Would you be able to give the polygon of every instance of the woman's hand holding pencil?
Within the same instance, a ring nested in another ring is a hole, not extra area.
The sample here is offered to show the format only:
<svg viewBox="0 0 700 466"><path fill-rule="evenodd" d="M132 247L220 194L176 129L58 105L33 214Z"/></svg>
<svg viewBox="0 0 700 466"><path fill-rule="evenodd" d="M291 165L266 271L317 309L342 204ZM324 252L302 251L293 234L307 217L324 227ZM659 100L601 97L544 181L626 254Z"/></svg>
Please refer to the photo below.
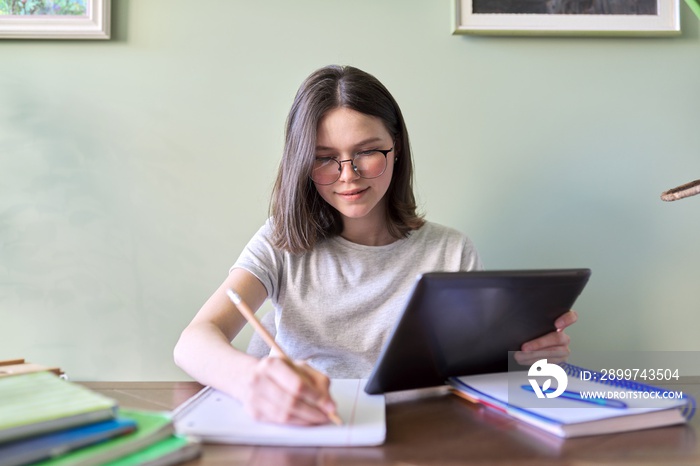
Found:
<svg viewBox="0 0 700 466"><path fill-rule="evenodd" d="M329 393L330 382L328 378L304 363L296 363L291 360L257 319L252 311L236 292L229 289L226 293L236 307L268 345L272 348L274 356L260 360L252 374L248 398L245 404L253 417L260 420L280 423L305 425L326 423L330 421L338 425L342 424Z"/></svg>

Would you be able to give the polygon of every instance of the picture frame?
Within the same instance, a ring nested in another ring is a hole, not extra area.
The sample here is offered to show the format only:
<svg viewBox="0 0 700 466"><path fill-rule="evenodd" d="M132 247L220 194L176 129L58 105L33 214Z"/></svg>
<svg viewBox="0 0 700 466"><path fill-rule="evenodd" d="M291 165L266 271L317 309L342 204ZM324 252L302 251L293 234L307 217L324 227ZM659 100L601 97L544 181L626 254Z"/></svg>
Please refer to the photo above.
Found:
<svg viewBox="0 0 700 466"><path fill-rule="evenodd" d="M636 35L643 36L680 34L680 0L485 0L453 0L453 34L531 35Z"/></svg>
<svg viewBox="0 0 700 466"><path fill-rule="evenodd" d="M82 0L77 3L84 8L85 14L64 14L54 7L58 14L44 13L49 7L60 3L57 1L45 0L41 2L36 1L31 5L41 5L42 9L37 7L32 11L24 11L20 14L4 13L0 12L0 39L90 39L103 40L110 39L110 0ZM5 6L15 3L11 0L0 1ZM66 4L65 0L60 4Z"/></svg>

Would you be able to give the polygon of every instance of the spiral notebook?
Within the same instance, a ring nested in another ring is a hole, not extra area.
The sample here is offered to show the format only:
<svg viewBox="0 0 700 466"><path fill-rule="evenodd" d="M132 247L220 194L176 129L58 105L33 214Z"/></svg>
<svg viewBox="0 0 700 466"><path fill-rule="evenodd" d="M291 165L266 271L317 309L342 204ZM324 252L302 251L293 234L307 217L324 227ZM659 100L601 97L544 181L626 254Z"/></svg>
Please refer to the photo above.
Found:
<svg viewBox="0 0 700 466"><path fill-rule="evenodd" d="M331 396L335 400L343 425L326 425L306 427L280 425L255 421L248 416L239 402L223 393L210 387L205 388L184 403L173 412L173 419L178 433L196 437L204 442L259 445L302 446L369 446L383 444L386 435L385 412L385 401L383 395L368 395L363 391L366 379L332 379L330 388Z"/></svg>
<svg viewBox="0 0 700 466"><path fill-rule="evenodd" d="M600 382L600 374L569 364L560 365L569 377L565 393L555 398L538 399L527 371L507 372L450 378L449 382L455 394L472 401L500 411L513 418L560 437L565 438L630 431L685 423L695 413L695 401L689 394L626 380L620 380ZM593 374L590 381L579 377L583 371L588 375Z"/></svg>

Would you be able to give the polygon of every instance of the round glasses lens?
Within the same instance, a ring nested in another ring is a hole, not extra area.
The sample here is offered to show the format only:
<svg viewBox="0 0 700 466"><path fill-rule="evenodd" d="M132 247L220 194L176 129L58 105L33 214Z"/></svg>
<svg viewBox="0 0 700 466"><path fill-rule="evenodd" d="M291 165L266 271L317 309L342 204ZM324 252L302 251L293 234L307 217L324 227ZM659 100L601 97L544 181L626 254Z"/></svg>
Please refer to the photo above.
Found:
<svg viewBox="0 0 700 466"><path fill-rule="evenodd" d="M317 158L314 163L311 174L311 179L315 182L322 185L334 183L340 176L340 166L337 161L331 158Z"/></svg>
<svg viewBox="0 0 700 466"><path fill-rule="evenodd" d="M382 152L376 151L368 151L356 155L354 162L358 175L363 178L375 178L381 176L385 171L387 164L386 156Z"/></svg>

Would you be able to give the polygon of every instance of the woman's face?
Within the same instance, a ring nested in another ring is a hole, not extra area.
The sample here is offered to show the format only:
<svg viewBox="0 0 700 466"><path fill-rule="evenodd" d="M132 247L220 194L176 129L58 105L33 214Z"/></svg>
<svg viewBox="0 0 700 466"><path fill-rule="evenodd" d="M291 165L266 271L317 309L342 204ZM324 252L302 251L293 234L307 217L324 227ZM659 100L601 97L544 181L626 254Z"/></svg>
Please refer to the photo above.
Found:
<svg viewBox="0 0 700 466"><path fill-rule="evenodd" d="M348 108L341 107L328 111L319 122L317 130L316 157L332 157L339 161L352 160L355 154L365 151L391 149L394 144L392 137L381 120L376 117L367 115ZM396 152L390 151L386 158L387 163L385 172L376 178L368 179L362 178L353 171L351 162L343 162L339 180L329 185L314 184L321 197L340 213L346 226L351 222L385 222L385 195L391 182Z"/></svg>

